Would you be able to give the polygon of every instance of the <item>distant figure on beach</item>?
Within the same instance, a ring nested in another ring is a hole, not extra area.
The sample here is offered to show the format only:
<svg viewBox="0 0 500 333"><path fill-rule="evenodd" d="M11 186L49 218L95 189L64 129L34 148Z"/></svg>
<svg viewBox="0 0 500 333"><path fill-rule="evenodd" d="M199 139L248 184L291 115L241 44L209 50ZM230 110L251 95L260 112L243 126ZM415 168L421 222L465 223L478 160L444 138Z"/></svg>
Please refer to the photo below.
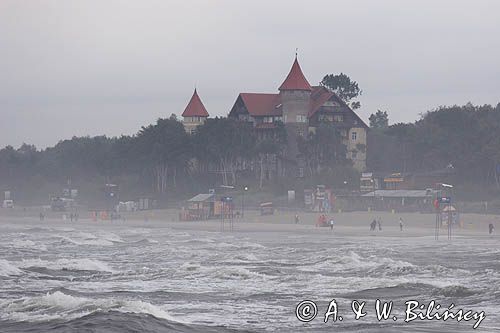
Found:
<svg viewBox="0 0 500 333"><path fill-rule="evenodd" d="M41 222L42 221L44 220L44 216L43 212L40 212L39 217Z"/></svg>
<svg viewBox="0 0 500 333"><path fill-rule="evenodd" d="M379 232L380 231L382 231L381 220L380 216L378 219L378 223L377 221L378 225Z"/></svg>
<svg viewBox="0 0 500 333"><path fill-rule="evenodd" d="M370 225L370 231L374 231L376 227L377 223L376 219L373 219L373 220Z"/></svg>
<svg viewBox="0 0 500 333"><path fill-rule="evenodd" d="M334 220L332 217L329 221L329 224L332 231L333 231L334 221Z"/></svg>
<svg viewBox="0 0 500 333"><path fill-rule="evenodd" d="M298 214L295 214L294 220L296 225L297 224L299 223L299 218Z"/></svg>
<svg viewBox="0 0 500 333"><path fill-rule="evenodd" d="M399 220L400 231L402 232L403 230L403 221L401 217Z"/></svg>
<svg viewBox="0 0 500 333"><path fill-rule="evenodd" d="M74 216L74 215L72 212L70 215L70 221L73 222Z"/></svg>
<svg viewBox="0 0 500 333"><path fill-rule="evenodd" d="M494 226L493 223L490 223L489 226L489 234L491 235L492 234L494 230Z"/></svg>
<svg viewBox="0 0 500 333"><path fill-rule="evenodd" d="M326 216L323 214L319 216L317 221L316 226L323 227L321 226L325 226L326 222Z"/></svg>

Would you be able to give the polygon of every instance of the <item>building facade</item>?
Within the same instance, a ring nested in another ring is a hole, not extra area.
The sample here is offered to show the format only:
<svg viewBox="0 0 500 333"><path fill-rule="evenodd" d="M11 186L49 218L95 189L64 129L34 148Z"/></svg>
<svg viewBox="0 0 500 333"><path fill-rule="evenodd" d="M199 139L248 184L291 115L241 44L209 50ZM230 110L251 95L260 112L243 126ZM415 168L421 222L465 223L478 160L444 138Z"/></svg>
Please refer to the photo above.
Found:
<svg viewBox="0 0 500 333"><path fill-rule="evenodd" d="M342 140L347 149L347 158L352 160L355 168L360 171L364 171L366 167L366 142L368 125L344 102L334 93L322 86L311 86L305 77L296 57L289 73L278 89L279 93L240 93L230 111L229 116L243 121L251 122L256 130L264 136L278 126L278 122L283 123L286 129L288 144L284 156L291 164L295 164L299 177L301 173L301 165L297 142L299 136L305 137L308 133L313 132L322 123L329 123L334 125L342 135Z"/></svg>

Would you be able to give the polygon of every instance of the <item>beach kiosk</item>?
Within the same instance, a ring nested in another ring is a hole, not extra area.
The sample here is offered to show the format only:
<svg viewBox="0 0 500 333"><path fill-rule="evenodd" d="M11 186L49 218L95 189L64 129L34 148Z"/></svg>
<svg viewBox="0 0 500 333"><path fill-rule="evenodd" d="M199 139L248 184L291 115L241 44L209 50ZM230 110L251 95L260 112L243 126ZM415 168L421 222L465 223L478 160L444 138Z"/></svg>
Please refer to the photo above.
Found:
<svg viewBox="0 0 500 333"><path fill-rule="evenodd" d="M198 194L192 198L187 201L187 209L183 209L180 214L180 219L186 221L201 220L205 220L214 217L214 212L215 194Z"/></svg>
<svg viewBox="0 0 500 333"><path fill-rule="evenodd" d="M264 202L260 204L260 211L261 215L273 215L274 213L274 209L273 202Z"/></svg>

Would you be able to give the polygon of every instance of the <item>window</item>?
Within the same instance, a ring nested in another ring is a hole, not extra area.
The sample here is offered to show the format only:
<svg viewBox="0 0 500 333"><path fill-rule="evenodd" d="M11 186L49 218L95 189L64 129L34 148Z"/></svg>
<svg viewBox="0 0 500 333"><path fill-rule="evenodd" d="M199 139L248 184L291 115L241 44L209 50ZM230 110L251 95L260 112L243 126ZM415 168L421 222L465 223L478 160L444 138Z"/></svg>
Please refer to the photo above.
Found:
<svg viewBox="0 0 500 333"><path fill-rule="evenodd" d="M272 123L273 121L273 117L264 117L263 122L266 123Z"/></svg>
<svg viewBox="0 0 500 333"><path fill-rule="evenodd" d="M324 114L320 114L318 118L320 122L321 121L330 122L334 120L334 117L332 115Z"/></svg>
<svg viewBox="0 0 500 333"><path fill-rule="evenodd" d="M337 122L343 122L343 115L334 115L333 118L334 121Z"/></svg>
<svg viewBox="0 0 500 333"><path fill-rule="evenodd" d="M283 115L282 118L283 118L283 122L286 123L287 121L287 115Z"/></svg>
<svg viewBox="0 0 500 333"><path fill-rule="evenodd" d="M337 105L339 104L334 101L327 101L322 105L325 106L339 106Z"/></svg>
<svg viewBox="0 0 500 333"><path fill-rule="evenodd" d="M342 131L341 129L341 135L343 138L347 138L347 130L343 129Z"/></svg>
<svg viewBox="0 0 500 333"><path fill-rule="evenodd" d="M354 141L358 140L357 139L357 132L351 132L351 139Z"/></svg>
<svg viewBox="0 0 500 333"><path fill-rule="evenodd" d="M297 115L296 117L296 121L300 123L304 123L307 122L307 117L304 115Z"/></svg>
<svg viewBox="0 0 500 333"><path fill-rule="evenodd" d="M357 152L356 151L352 151L351 153L351 157L353 160L357 158Z"/></svg>

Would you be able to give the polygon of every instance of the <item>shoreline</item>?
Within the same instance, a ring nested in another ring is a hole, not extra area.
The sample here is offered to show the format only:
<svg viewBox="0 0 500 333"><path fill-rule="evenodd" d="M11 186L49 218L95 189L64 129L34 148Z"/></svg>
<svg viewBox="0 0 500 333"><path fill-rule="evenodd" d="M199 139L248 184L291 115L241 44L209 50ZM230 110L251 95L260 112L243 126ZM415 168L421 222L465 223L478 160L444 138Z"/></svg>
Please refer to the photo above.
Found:
<svg viewBox="0 0 500 333"><path fill-rule="evenodd" d="M252 233L270 232L299 235L304 234L332 235L336 237L435 237L435 214L375 212L355 212L328 214L328 218L333 217L335 222L333 231L328 227L316 227L315 223L320 213L298 213L300 220L299 224L294 223L294 213L286 212L279 212L274 215L261 216L256 212L247 212L245 218L234 218L232 232L227 221L222 232L221 220L187 221L178 221L175 217L176 210L156 210L152 211L128 213L124 214L125 220L99 220L95 221L85 216L74 223L57 216L47 217L43 222L33 215L21 216L0 215L0 223L17 224L43 227L45 223L51 226L59 226L64 227L81 226L101 228L113 228L127 226L134 227L161 228L165 227L175 230L215 232ZM488 224L493 223L496 228L500 228L500 216L495 215L461 214L462 228L455 226L452 232L452 237L469 238L498 238L496 231L492 235L488 235ZM379 218L382 222L382 230L370 231L369 224L372 220ZM440 230L439 239L447 239L447 229L445 225ZM399 217L403 218L403 232L399 228Z"/></svg>

